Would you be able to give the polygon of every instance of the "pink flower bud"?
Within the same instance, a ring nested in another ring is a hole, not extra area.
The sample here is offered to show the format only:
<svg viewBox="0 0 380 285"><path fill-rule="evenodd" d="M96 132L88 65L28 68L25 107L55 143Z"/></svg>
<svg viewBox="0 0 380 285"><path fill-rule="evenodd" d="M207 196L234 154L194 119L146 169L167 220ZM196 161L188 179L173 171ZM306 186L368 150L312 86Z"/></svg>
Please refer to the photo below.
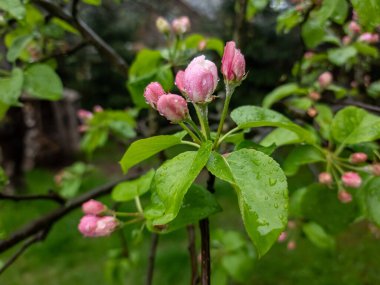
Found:
<svg viewBox="0 0 380 285"><path fill-rule="evenodd" d="M99 113L104 111L104 110L100 105L96 105L93 107L93 111L96 113Z"/></svg>
<svg viewBox="0 0 380 285"><path fill-rule="evenodd" d="M309 93L309 98L313 100L313 101L317 101L321 99L321 97L320 93L316 92L317 91L313 91Z"/></svg>
<svg viewBox="0 0 380 285"><path fill-rule="evenodd" d="M346 45L350 44L351 40L351 37L349 36L345 36L342 38L342 42L345 46Z"/></svg>
<svg viewBox="0 0 380 285"><path fill-rule="evenodd" d="M212 95L217 85L218 81L217 67L214 63L204 58L206 57L202 55L197 57L193 59L184 71L184 75L180 75L177 84L178 85L182 86L190 100L195 103L203 103L208 102L212 100Z"/></svg>
<svg viewBox="0 0 380 285"><path fill-rule="evenodd" d="M345 203L350 203L352 200L352 195L348 192L347 191L342 189L343 190L339 190L338 194L338 198L340 202Z"/></svg>
<svg viewBox="0 0 380 285"><path fill-rule="evenodd" d="M185 72L182 70L181 70L176 74L175 83L175 84L177 87L181 92L182 93L186 94L184 86L184 80Z"/></svg>
<svg viewBox="0 0 380 285"><path fill-rule="evenodd" d="M379 35L370 33L364 33L358 38L358 42L359 41L363 42L368 43L370 44L379 42Z"/></svg>
<svg viewBox="0 0 380 285"><path fill-rule="evenodd" d="M85 236L90 237L95 237L96 235L97 222L101 218L96 216L90 215L84 215L86 216L82 217L78 226L78 230Z"/></svg>
<svg viewBox="0 0 380 285"><path fill-rule="evenodd" d="M157 108L160 114L166 118L173 123L177 123L183 121L188 115L188 109L186 100L182 97L178 95L173 94L169 94L160 97L157 104Z"/></svg>
<svg viewBox="0 0 380 285"><path fill-rule="evenodd" d="M207 46L207 42L205 40L201 40L198 45L198 49L199 51L203 51L206 47Z"/></svg>
<svg viewBox="0 0 380 285"><path fill-rule="evenodd" d="M314 56L314 52L308 51L304 53L304 58L306 59L310 59Z"/></svg>
<svg viewBox="0 0 380 285"><path fill-rule="evenodd" d="M183 34L189 31L190 29L190 21L188 17L184 16L177 18L172 21L172 28L175 33L179 35Z"/></svg>
<svg viewBox="0 0 380 285"><path fill-rule="evenodd" d="M82 204L82 210L85 214L90 215L98 215L102 213L107 210L107 207L102 203L98 201L92 199Z"/></svg>
<svg viewBox="0 0 380 285"><path fill-rule="evenodd" d="M318 179L319 179L319 183L327 185L330 185L333 181L333 179L331 174L327 172L322 172L321 174L320 172Z"/></svg>
<svg viewBox="0 0 380 285"><path fill-rule="evenodd" d="M294 240L290 240L292 241L289 241L287 245L287 249L290 251L295 249L297 245L296 246L296 242Z"/></svg>
<svg viewBox="0 0 380 285"><path fill-rule="evenodd" d="M147 104L149 104L155 109L157 108L157 104L158 100L161 96L166 94L159 82L152 82L145 88L144 95Z"/></svg>
<svg viewBox="0 0 380 285"><path fill-rule="evenodd" d="M320 88L325 88L331 84L333 79L333 77L331 73L327 71L323 73L319 76L318 80L319 84L322 87Z"/></svg>
<svg viewBox="0 0 380 285"><path fill-rule="evenodd" d="M95 231L96 236L107 236L111 234L111 233L115 231L118 225L118 222L116 218L112 216L103 216L105 217L100 217L97 223Z"/></svg>
<svg viewBox="0 0 380 285"><path fill-rule="evenodd" d="M344 185L348 187L355 188L357 188L361 186L362 181L360 176L355 172L345 172L342 176L341 178Z"/></svg>
<svg viewBox="0 0 380 285"><path fill-rule="evenodd" d="M77 111L77 115L80 120L85 121L90 120L93 116L92 112L82 109L81 109Z"/></svg>
<svg viewBox="0 0 380 285"><path fill-rule="evenodd" d="M351 31L353 33L359 33L361 32L361 28L357 22L353 21L352 20L349 24L348 28L350 32Z"/></svg>
<svg viewBox="0 0 380 285"><path fill-rule="evenodd" d="M162 17L158 17L156 21L156 26L157 28L160 32L166 34L164 33L169 33L171 28L170 25L167 20Z"/></svg>
<svg viewBox="0 0 380 285"><path fill-rule="evenodd" d="M222 59L222 73L227 81L234 81L238 82L242 80L245 74L245 61L244 57L240 51L240 50L236 48L235 42L231 41L227 42L225 47L224 52Z"/></svg>
<svg viewBox="0 0 380 285"><path fill-rule="evenodd" d="M281 243L282 242L284 242L287 238L287 231L286 233L285 231L281 233L277 240L277 241Z"/></svg>
<svg viewBox="0 0 380 285"><path fill-rule="evenodd" d="M312 118L313 118L318 115L318 112L315 107L310 107L307 111L308 116Z"/></svg>
<svg viewBox="0 0 380 285"><path fill-rule="evenodd" d="M365 162L368 158L367 154L362 152L356 152L358 153L354 153L350 156L349 161L354 164L357 164Z"/></svg>
<svg viewBox="0 0 380 285"><path fill-rule="evenodd" d="M81 133L83 133L89 130L89 126L87 125L79 125L78 127L78 131Z"/></svg>
<svg viewBox="0 0 380 285"><path fill-rule="evenodd" d="M371 170L372 174L376 176L380 176L380 163L376 163L371 166Z"/></svg>

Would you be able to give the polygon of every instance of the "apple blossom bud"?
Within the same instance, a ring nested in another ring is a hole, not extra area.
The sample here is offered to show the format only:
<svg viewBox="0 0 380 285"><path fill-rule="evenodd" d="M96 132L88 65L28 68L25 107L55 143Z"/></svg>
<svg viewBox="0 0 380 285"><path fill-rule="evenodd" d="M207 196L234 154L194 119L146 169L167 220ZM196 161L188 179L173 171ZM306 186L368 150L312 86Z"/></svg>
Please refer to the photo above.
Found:
<svg viewBox="0 0 380 285"><path fill-rule="evenodd" d="M318 112L315 107L310 107L307 111L308 116L312 118L315 118L313 117L317 116Z"/></svg>
<svg viewBox="0 0 380 285"><path fill-rule="evenodd" d="M353 188L357 188L361 186L362 181L360 176L355 172L345 172L342 176L342 181L345 186Z"/></svg>
<svg viewBox="0 0 380 285"><path fill-rule="evenodd" d="M346 45L350 44L351 40L351 37L349 36L345 36L342 38L342 42L345 46Z"/></svg>
<svg viewBox="0 0 380 285"><path fill-rule="evenodd" d="M78 131L81 133L83 133L89 130L89 126L87 125L79 125L78 127Z"/></svg>
<svg viewBox="0 0 380 285"><path fill-rule="evenodd" d="M78 226L78 230L85 236L90 237L95 237L96 235L97 222L99 221L100 217L95 216L91 215L84 215L86 216L82 217Z"/></svg>
<svg viewBox="0 0 380 285"><path fill-rule="evenodd" d="M217 67L214 63L204 58L206 57L202 55L197 57L192 60L185 70L183 75L181 74L178 80L177 85L182 86L190 100L195 103L203 103L208 102L212 100L212 95L217 85L218 81Z"/></svg>
<svg viewBox="0 0 380 285"><path fill-rule="evenodd" d="M111 233L115 231L118 225L118 222L116 218L112 216L103 216L105 217L100 217L97 223L95 231L96 236L107 236L111 234Z"/></svg>
<svg viewBox="0 0 380 285"><path fill-rule="evenodd" d="M106 211L107 209L107 207L102 203L98 201L92 199L82 204L82 210L85 214L90 215L98 215Z"/></svg>
<svg viewBox="0 0 380 285"><path fill-rule="evenodd" d="M277 240L277 241L281 243L282 242L284 242L287 238L287 231L286 233L285 231L281 233Z"/></svg>
<svg viewBox="0 0 380 285"><path fill-rule="evenodd" d="M199 43L197 49L198 47L198 51L202 51L206 48L207 44L208 43L204 40L201 40Z"/></svg>
<svg viewBox="0 0 380 285"><path fill-rule="evenodd" d="M340 190L339 190L338 194L338 198L340 202L345 203L350 203L352 200L352 195L350 193L343 189L342 189Z"/></svg>
<svg viewBox="0 0 380 285"><path fill-rule="evenodd" d="M89 120L93 117L93 113L89 111L82 109L81 109L77 111L77 115L80 120L85 121Z"/></svg>
<svg viewBox="0 0 380 285"><path fill-rule="evenodd" d="M149 104L155 109L157 108L157 104L158 100L161 96L166 94L159 82L152 82L145 88L144 95L145 99L147 104Z"/></svg>
<svg viewBox="0 0 380 285"><path fill-rule="evenodd" d="M93 111L96 113L99 113L104 111L104 110L100 105L96 105L93 107Z"/></svg>
<svg viewBox="0 0 380 285"><path fill-rule="evenodd" d="M186 100L182 97L178 95L173 94L169 94L160 97L157 103L157 109L162 116L163 116L173 123L178 123L182 121L188 117L188 109Z"/></svg>
<svg viewBox="0 0 380 285"><path fill-rule="evenodd" d="M169 33L171 28L170 25L167 20L162 17L158 17L156 21L156 26L158 30L159 31L164 34L165 34Z"/></svg>
<svg viewBox="0 0 380 285"><path fill-rule="evenodd" d="M376 176L380 176L380 163L376 163L371 166L371 170L372 174Z"/></svg>
<svg viewBox="0 0 380 285"><path fill-rule="evenodd" d="M172 28L175 33L179 35L183 34L189 31L190 29L190 21L188 17L184 16L177 18L172 21Z"/></svg>
<svg viewBox="0 0 380 285"><path fill-rule="evenodd" d="M370 33L363 33L358 39L358 41L368 43L370 44L379 42L379 35Z"/></svg>
<svg viewBox="0 0 380 285"><path fill-rule="evenodd" d="M356 152L358 153L353 153L350 157L349 159L350 163L357 164L365 162L368 158L367 154L362 152Z"/></svg>
<svg viewBox="0 0 380 285"><path fill-rule="evenodd" d="M353 33L359 33L361 32L361 28L357 22L353 21L352 20L349 24L348 28L350 32L351 31Z"/></svg>
<svg viewBox="0 0 380 285"><path fill-rule="evenodd" d="M314 56L314 52L308 51L304 53L304 58L306 59L310 59Z"/></svg>
<svg viewBox="0 0 380 285"><path fill-rule="evenodd" d="M327 71L323 73L319 76L318 80L319 84L322 87L320 88L325 88L331 84L333 79L333 77L331 73Z"/></svg>
<svg viewBox="0 0 380 285"><path fill-rule="evenodd" d="M176 74L175 83L175 84L177 87L181 92L182 93L186 94L184 86L184 80L185 72L182 70L181 70Z"/></svg>
<svg viewBox="0 0 380 285"><path fill-rule="evenodd" d="M243 78L245 74L245 60L242 54L239 49L236 49L236 44L232 41L227 42L225 47L224 52L222 59L222 73L227 81L231 81L240 82Z"/></svg>
<svg viewBox="0 0 380 285"><path fill-rule="evenodd" d="M320 173L318 177L319 183L327 185L330 185L333 181L332 175L330 173L326 172L321 172L323 173Z"/></svg>
<svg viewBox="0 0 380 285"><path fill-rule="evenodd" d="M297 246L295 241L294 240L290 240L292 241L289 241L287 245L287 249L290 250L290 251L295 249L296 247Z"/></svg>
<svg viewBox="0 0 380 285"><path fill-rule="evenodd" d="M316 92L317 91L313 91L309 93L309 98L313 100L314 101L318 101L322 98L321 97L320 93Z"/></svg>

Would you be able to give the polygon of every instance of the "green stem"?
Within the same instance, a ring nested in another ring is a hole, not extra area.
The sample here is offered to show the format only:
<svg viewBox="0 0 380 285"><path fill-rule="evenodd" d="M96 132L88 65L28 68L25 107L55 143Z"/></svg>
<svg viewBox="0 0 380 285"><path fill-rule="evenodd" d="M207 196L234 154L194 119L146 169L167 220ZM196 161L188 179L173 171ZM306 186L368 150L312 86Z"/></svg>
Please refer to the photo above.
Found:
<svg viewBox="0 0 380 285"><path fill-rule="evenodd" d="M236 127L232 129L221 137L218 142L216 146L217 147L218 147L220 143L224 141L227 137L240 130L240 128L238 127Z"/></svg>
<svg viewBox="0 0 380 285"><path fill-rule="evenodd" d="M234 88L231 88L231 87L227 82L226 87L226 97L221 117L217 131L217 132L214 144L214 148L216 148L218 145L218 141L222 131L224 124L224 122L227 116L230 100L234 91Z"/></svg>
<svg viewBox="0 0 380 285"><path fill-rule="evenodd" d="M137 210L141 213L143 213L143 210L140 199L138 198L140 197L135 197L135 202Z"/></svg>
<svg viewBox="0 0 380 285"><path fill-rule="evenodd" d="M179 122L178 124L190 135L194 142L196 142L200 144L200 142L199 138L195 135L193 131L186 126L183 122Z"/></svg>
<svg viewBox="0 0 380 285"><path fill-rule="evenodd" d="M210 137L210 131L208 119L208 105L206 104L200 104L200 109L203 121L206 134L206 137L209 141Z"/></svg>
<svg viewBox="0 0 380 285"><path fill-rule="evenodd" d="M339 147L338 147L334 153L336 156L340 156L339 155L343 150L345 148L346 144L344 142L342 143L341 143Z"/></svg>
<svg viewBox="0 0 380 285"><path fill-rule="evenodd" d="M132 213L124 212L113 212L113 214L117 216L132 217L141 217L141 213L139 212Z"/></svg>
<svg viewBox="0 0 380 285"><path fill-rule="evenodd" d="M194 131L203 142L206 139L202 133L199 129L199 128L191 118L187 119L184 121L186 122L192 127Z"/></svg>
<svg viewBox="0 0 380 285"><path fill-rule="evenodd" d="M189 141L183 141L182 139L181 144L183 144L193 146L197 148L201 147L197 144Z"/></svg>

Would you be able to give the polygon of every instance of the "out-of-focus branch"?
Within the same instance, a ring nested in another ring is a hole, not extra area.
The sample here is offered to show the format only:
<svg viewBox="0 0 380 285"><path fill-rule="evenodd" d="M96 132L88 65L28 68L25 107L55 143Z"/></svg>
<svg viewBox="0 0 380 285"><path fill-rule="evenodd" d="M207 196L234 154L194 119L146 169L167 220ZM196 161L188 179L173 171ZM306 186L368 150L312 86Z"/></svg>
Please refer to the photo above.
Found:
<svg viewBox="0 0 380 285"><path fill-rule="evenodd" d="M244 36L246 33L246 29L245 31L246 25L246 14L247 10L248 0L237 0L237 1L239 8L238 12L235 16L235 24L233 38L236 43L239 47L243 47L244 45Z"/></svg>
<svg viewBox="0 0 380 285"><path fill-rule="evenodd" d="M157 233L152 233L152 237L150 249L149 253L148 266L148 270L147 274L146 285L152 285L153 280L154 266L157 248L159 236Z"/></svg>
<svg viewBox="0 0 380 285"><path fill-rule="evenodd" d="M57 193L53 191L49 191L48 194L32 195L13 195L2 193L0 193L0 200L10 200L18 202L19 201L38 200L50 200L58 203L62 205L67 201L61 196Z"/></svg>
<svg viewBox="0 0 380 285"><path fill-rule="evenodd" d="M79 207L85 202L90 199L96 198L107 194L111 191L113 187L119 183L128 179L136 178L140 174L138 174L128 177L124 177L115 181L107 183L83 194L75 198L70 200L63 206L27 224L21 228L17 230L6 239L0 241L0 253L1 253L16 245L20 242L28 238L33 236L42 231L49 229L57 222L70 212Z"/></svg>
<svg viewBox="0 0 380 285"><path fill-rule="evenodd" d="M65 56L69 56L76 53L77 52L88 45L88 43L84 41L82 42L81 42L71 48L67 49L68 50L56 52L41 58L36 61L40 62L43 62L53 58L56 58Z"/></svg>
<svg viewBox="0 0 380 285"><path fill-rule="evenodd" d="M57 5L47 0L32 0L32 2L43 9L49 13L53 16L61 19L67 22L76 28L80 33L84 39L94 46L103 57L110 61L110 62L123 76L127 76L128 65L120 55L100 37L84 22L77 18L77 1L74 0L73 3L72 11L75 15L70 14Z"/></svg>
<svg viewBox="0 0 380 285"><path fill-rule="evenodd" d="M188 238L188 249L190 257L191 269L191 285L195 285L199 283L198 269L197 258L195 240L195 232L194 225L189 225L187 226Z"/></svg>

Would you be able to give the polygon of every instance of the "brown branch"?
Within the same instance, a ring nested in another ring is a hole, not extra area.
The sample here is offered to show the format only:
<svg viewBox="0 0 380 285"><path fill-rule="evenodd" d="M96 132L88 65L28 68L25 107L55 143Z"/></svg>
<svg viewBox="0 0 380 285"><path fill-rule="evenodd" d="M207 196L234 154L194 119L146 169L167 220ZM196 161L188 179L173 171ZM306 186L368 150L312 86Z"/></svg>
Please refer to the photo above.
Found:
<svg viewBox="0 0 380 285"><path fill-rule="evenodd" d="M32 238L28 241L24 243L20 249L16 251L16 252L0 269L0 275L22 255L29 247L35 243L42 241L45 239L49 231L49 229L47 229L40 232L39 232Z"/></svg>
<svg viewBox="0 0 380 285"><path fill-rule="evenodd" d="M122 75L126 77L128 68L127 64L121 56L89 27L86 23L70 14L57 5L47 0L32 0L32 2L45 10L53 16L61 19L65 21L73 26L79 31L83 38L95 47L98 51L105 59L109 60L112 65L116 67L116 68ZM74 13L77 5L73 2Z"/></svg>
<svg viewBox="0 0 380 285"><path fill-rule="evenodd" d="M36 200L50 200L58 203L62 205L65 204L66 200L56 192L49 190L48 194L30 195L13 195L2 193L0 193L0 200L11 200L17 202L21 201Z"/></svg>
<svg viewBox="0 0 380 285"><path fill-rule="evenodd" d="M38 62L43 62L51 59L65 56L69 56L74 54L80 50L88 45L88 43L84 41L82 42L81 42L69 49L62 51L56 52L46 56L39 59L38 58Z"/></svg>
<svg viewBox="0 0 380 285"><path fill-rule="evenodd" d="M83 194L75 198L70 200L63 206L29 223L17 230L6 239L0 241L0 253L1 253L16 245L20 242L38 233L51 227L58 221L66 215L75 209L79 207L85 202L90 199L96 198L107 194L111 191L113 187L119 183L128 179L132 179L137 177L139 175L134 175L129 177L124 177L115 181L107 183Z"/></svg>
<svg viewBox="0 0 380 285"><path fill-rule="evenodd" d="M188 239L189 239L188 244L188 249L190 257L191 267L191 285L195 285L198 284L199 280L198 271L197 256L196 252L195 239L195 232L194 225L189 225L188 227L187 225Z"/></svg>
<svg viewBox="0 0 380 285"><path fill-rule="evenodd" d="M234 34L233 36L234 40L239 47L242 48L244 47L244 43L243 36L246 32L246 14L247 10L248 0L237 0L237 1L239 5L239 10L237 14L236 16L235 14L235 25Z"/></svg>
<svg viewBox="0 0 380 285"><path fill-rule="evenodd" d="M156 233L152 233L151 245L149 253L148 264L148 270L147 274L146 285L151 285L153 280L154 267L155 259L157 248L159 235Z"/></svg>

